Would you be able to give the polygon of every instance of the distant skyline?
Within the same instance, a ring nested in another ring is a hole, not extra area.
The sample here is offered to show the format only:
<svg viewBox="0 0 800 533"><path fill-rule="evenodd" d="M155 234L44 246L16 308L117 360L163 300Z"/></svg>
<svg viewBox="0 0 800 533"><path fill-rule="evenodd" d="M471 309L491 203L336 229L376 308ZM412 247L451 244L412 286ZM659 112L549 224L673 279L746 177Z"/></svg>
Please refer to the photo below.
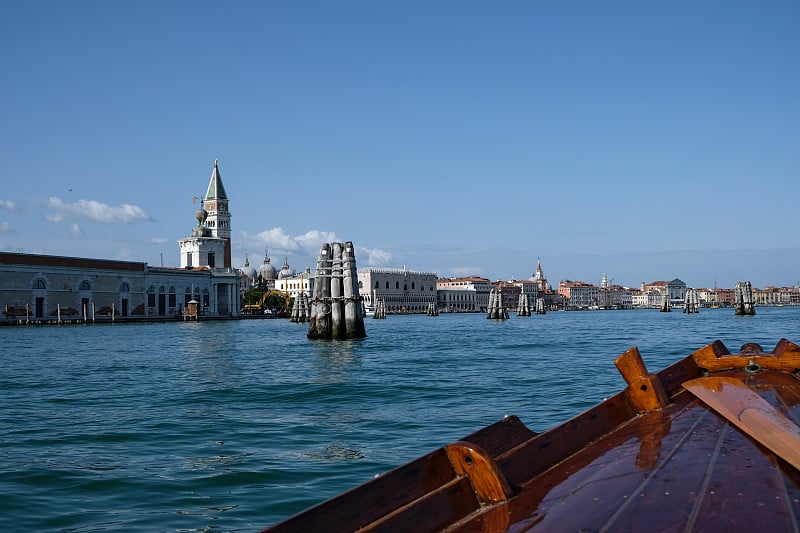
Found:
<svg viewBox="0 0 800 533"><path fill-rule="evenodd" d="M232 2L185 1L124 3L32 1L0 5L6 28L0 37L4 83L0 85L2 187L0 191L0 250L128 260L178 266L178 243L195 225L193 196L203 196L216 158L230 200L234 266L261 264L266 246L277 269L286 257L295 271L313 267L322 241L354 240L359 267L403 267L446 276L480 275L491 279L529 278L539 258L551 285L565 278L598 284L603 273L622 286L678 277L693 287L729 287L744 279L758 287L800 284L800 214L795 200L800 194L800 71L797 67L799 5L795 2L500 2Z"/></svg>

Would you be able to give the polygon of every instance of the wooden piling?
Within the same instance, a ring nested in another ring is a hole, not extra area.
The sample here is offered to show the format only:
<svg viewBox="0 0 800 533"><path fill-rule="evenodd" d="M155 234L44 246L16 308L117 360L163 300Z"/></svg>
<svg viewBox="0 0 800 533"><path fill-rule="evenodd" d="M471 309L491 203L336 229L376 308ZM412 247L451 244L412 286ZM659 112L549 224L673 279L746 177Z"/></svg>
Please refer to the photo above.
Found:
<svg viewBox="0 0 800 533"><path fill-rule="evenodd" d="M330 281L331 287L331 338L336 339L342 339L346 337L345 329L342 279L342 258L343 248L342 243L338 242L331 243L332 253L332 265Z"/></svg>
<svg viewBox="0 0 800 533"><path fill-rule="evenodd" d="M364 315L362 298L359 291L357 271L353 241L347 241L344 245L343 253L342 278L344 297L345 338L362 338L366 337L366 333L364 323Z"/></svg>

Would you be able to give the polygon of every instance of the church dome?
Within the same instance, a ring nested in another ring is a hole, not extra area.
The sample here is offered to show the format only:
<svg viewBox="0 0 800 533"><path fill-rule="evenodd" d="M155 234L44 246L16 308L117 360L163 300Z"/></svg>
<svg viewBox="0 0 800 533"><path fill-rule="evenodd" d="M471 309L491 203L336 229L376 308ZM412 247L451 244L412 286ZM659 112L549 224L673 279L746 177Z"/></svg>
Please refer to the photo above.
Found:
<svg viewBox="0 0 800 533"><path fill-rule="evenodd" d="M249 264L249 260L246 254L245 262L243 267L239 269L240 275L241 276L251 280L255 278L257 274L256 270Z"/></svg>
<svg viewBox="0 0 800 533"><path fill-rule="evenodd" d="M259 266L258 275L262 280L267 281L272 281L276 279L278 274L276 268L270 263L270 259L265 252L264 262Z"/></svg>
<svg viewBox="0 0 800 533"><path fill-rule="evenodd" d="M278 275L278 279L290 278L295 276L295 271L289 266L288 262L288 258L286 258L282 267Z"/></svg>

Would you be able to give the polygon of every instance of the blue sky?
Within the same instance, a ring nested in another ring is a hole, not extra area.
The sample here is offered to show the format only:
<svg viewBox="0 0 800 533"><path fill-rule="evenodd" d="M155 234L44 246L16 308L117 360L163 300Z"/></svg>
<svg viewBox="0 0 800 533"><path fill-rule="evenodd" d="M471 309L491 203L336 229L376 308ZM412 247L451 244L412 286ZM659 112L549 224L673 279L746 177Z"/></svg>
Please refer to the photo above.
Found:
<svg viewBox="0 0 800 533"><path fill-rule="evenodd" d="M624 286L677 277L696 287L728 286L745 279L757 286L797 284L800 279L799 196L800 144L800 4L793 2L390 2L89 2L0 2L4 30L0 36L3 82L0 86L2 186L0 190L0 250L122 259L178 265L178 241L194 226L192 196L204 194L215 157L231 202L234 265L259 264L268 245L273 263L287 261L296 269L312 267L321 241L353 240L359 266L404 266L445 276L476 274L492 279L529 278L539 257L551 284L564 277L597 283L603 273Z"/></svg>

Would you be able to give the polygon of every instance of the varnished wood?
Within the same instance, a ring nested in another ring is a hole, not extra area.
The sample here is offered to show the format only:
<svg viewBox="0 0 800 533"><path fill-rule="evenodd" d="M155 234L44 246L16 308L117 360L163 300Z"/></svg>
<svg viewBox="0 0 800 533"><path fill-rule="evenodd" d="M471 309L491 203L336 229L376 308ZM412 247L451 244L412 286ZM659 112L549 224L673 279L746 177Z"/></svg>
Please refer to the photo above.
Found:
<svg viewBox="0 0 800 533"><path fill-rule="evenodd" d="M740 429L796 468L800 470L800 428L738 379L727 377L704 377L685 382L684 387Z"/></svg>
<svg viewBox="0 0 800 533"><path fill-rule="evenodd" d="M487 504L505 501L512 495L512 491L504 475L486 451L473 443L465 442L458 442L445 446L445 451L456 474L468 477L471 485L480 503Z"/></svg>
<svg viewBox="0 0 800 533"><path fill-rule="evenodd" d="M792 342L782 338L771 353L748 353L732 354L718 341L707 346L695 352L692 356L698 366L712 372L736 368L744 368L752 362L757 364L763 369L790 372L800 369L800 347Z"/></svg>
<svg viewBox="0 0 800 533"><path fill-rule="evenodd" d="M475 444L482 447L493 459L513 448L527 441L536 436L536 433L528 428L517 416L507 416L502 419L492 424L461 439L463 441Z"/></svg>
<svg viewBox="0 0 800 533"><path fill-rule="evenodd" d="M800 429L787 420L775 423L776 408L800 423L800 381L792 374L800 357L800 347L782 339L769 355L757 344L746 344L734 355L718 340L655 374L649 373L635 347L620 357L618 367L628 383L628 388L562 424L537 435L516 417L510 416L273 527L271 532L320 531L333 532L444 531L451 533L502 531L620 530L697 531L733 530L800 531L800 469L790 455L800 450ZM724 378L714 395L716 400L730 392L727 379L748 385L734 394L738 421L760 436L777 434L777 450L737 429L704 402L685 389L681 383L715 384L702 377L715 367L714 378ZM765 370L753 373L743 370L751 360ZM646 384L651 391L639 395L630 390Z"/></svg>
<svg viewBox="0 0 800 533"><path fill-rule="evenodd" d="M633 347L622 354L615 360L615 364L622 376L628 384L627 393L630 400L639 413L661 410L669 401L663 387L657 375L648 373L639 351L637 347Z"/></svg>

